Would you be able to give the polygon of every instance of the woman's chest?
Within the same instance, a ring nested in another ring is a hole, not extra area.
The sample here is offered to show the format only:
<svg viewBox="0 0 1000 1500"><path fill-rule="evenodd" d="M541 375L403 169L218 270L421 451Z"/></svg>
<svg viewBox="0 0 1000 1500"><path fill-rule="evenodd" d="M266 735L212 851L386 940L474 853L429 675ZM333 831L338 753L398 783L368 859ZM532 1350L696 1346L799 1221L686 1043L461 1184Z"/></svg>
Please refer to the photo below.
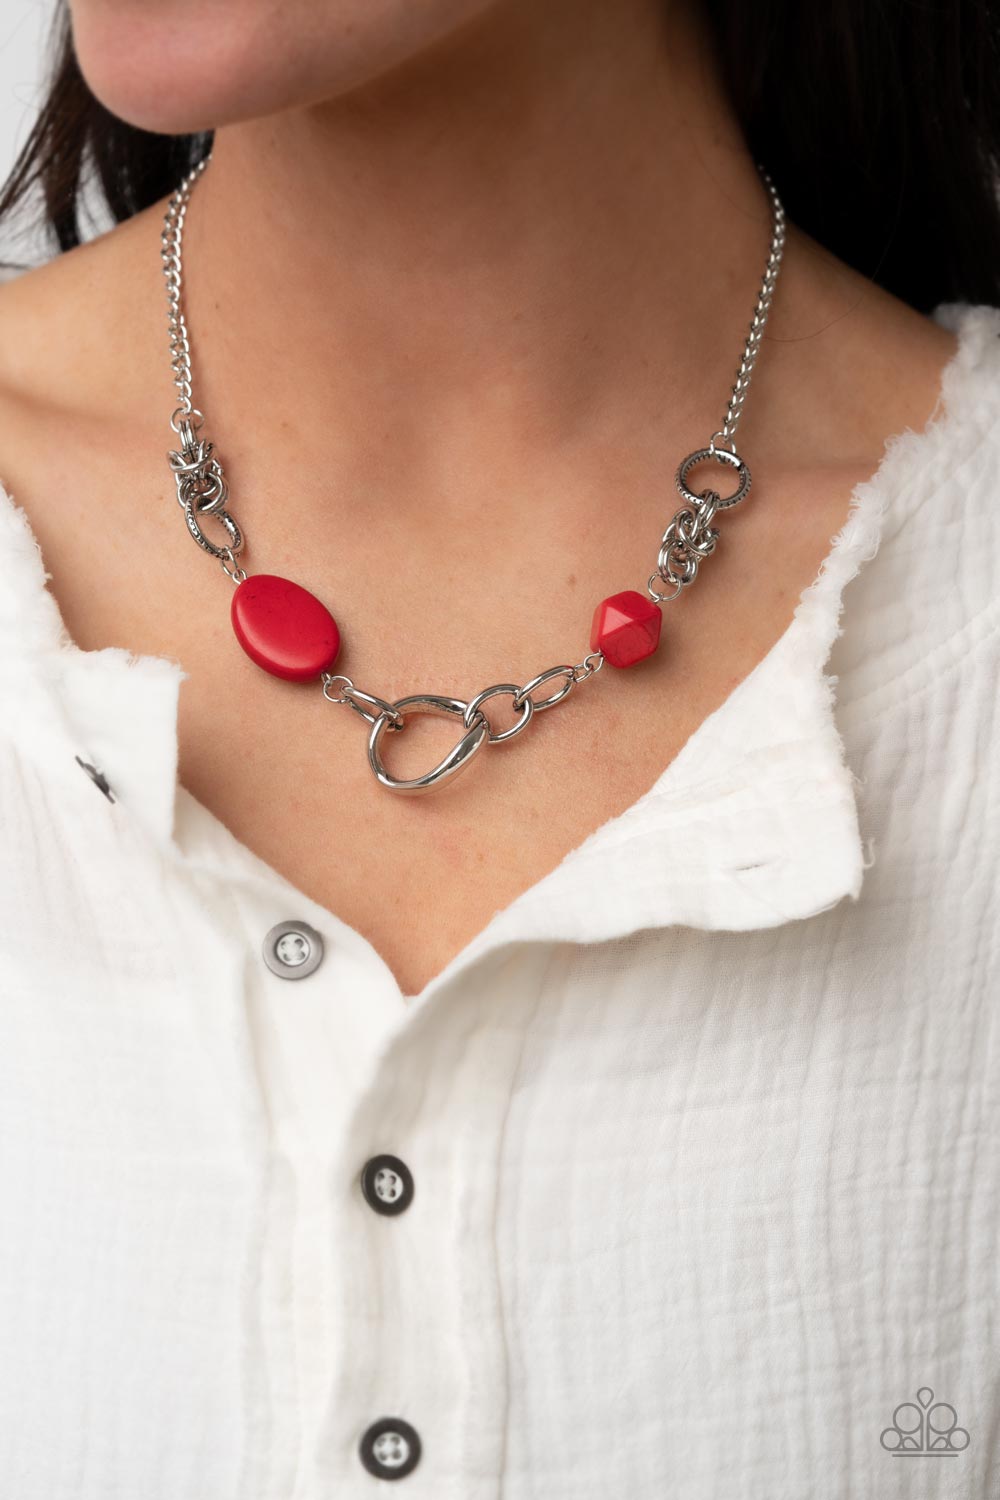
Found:
<svg viewBox="0 0 1000 1500"><path fill-rule="evenodd" d="M72 431L57 448L7 432L8 463L29 510L68 633L89 654L113 644L183 667L176 725L179 781L239 840L325 909L338 912L384 956L405 995L416 995L501 910L650 789L694 733L763 659L789 626L795 600L814 577L847 510L854 468L770 478L766 498L725 516L721 543L692 588L662 613L660 644L654 656L624 671L606 664L547 709L518 714L505 687L484 702L493 737L522 725L514 737L485 739L461 777L425 796L408 798L378 786L369 763L371 725L345 705L325 702L319 682L292 685L263 672L242 653L230 627L231 588L214 561L192 547L165 474L159 496L142 511L141 550L157 566L137 569L130 544L136 524L131 495L151 492L147 455L81 455ZM379 698L430 692L466 702L506 680L518 688L550 669L582 667L599 599L630 583L643 595L664 520L646 499L619 500L612 526L605 511L576 517L573 551L551 516L532 543L530 571L524 568L523 526L514 515L491 522L489 588L478 586L483 550L471 527L434 532L431 514L420 518L417 533L342 534L329 518L318 518L309 549L295 546L282 519L259 495L254 551L241 558L252 572L287 572L322 595L341 623L344 645L335 667ZM467 727L453 718L411 714L402 734L384 733L381 754L394 776L422 776L454 749ZM385 556L413 559L398 582L382 588ZM548 680L531 695L540 705L562 679ZM45 496L73 497L59 505L38 503ZM768 566L747 568L751 554Z"/></svg>

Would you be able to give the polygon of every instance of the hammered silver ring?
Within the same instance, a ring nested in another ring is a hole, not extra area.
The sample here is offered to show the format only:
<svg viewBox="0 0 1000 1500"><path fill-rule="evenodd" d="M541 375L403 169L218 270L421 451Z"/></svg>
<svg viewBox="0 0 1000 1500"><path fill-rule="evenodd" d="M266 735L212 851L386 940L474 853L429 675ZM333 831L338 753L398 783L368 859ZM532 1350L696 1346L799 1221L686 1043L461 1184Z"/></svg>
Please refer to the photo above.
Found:
<svg viewBox="0 0 1000 1500"><path fill-rule="evenodd" d="M700 463L713 461L721 463L737 471L739 485L731 496L718 498L717 509L732 508L741 502L749 492L751 485L750 470L737 453L722 449L703 448L688 455L679 466L676 476L676 487L685 500L697 506L702 497L691 490L686 483L689 472Z"/></svg>
<svg viewBox="0 0 1000 1500"><path fill-rule="evenodd" d="M184 514L188 529L194 540L207 552L218 559L241 552L243 547L243 538L237 523L227 511L219 511L212 517L223 526L229 538L228 545L219 546L206 537L197 520L193 506L189 503L185 508Z"/></svg>

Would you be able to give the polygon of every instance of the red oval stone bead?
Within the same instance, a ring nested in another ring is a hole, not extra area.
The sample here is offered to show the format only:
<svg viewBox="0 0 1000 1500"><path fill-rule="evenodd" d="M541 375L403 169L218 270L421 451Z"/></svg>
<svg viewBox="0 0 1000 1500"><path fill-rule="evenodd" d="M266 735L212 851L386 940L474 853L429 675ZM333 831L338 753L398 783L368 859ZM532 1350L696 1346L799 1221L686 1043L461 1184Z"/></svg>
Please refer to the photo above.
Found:
<svg viewBox="0 0 1000 1500"><path fill-rule="evenodd" d="M340 649L340 632L332 615L316 596L296 583L275 575L250 575L237 586L232 599L231 620L237 639L249 657L258 665L275 676L292 681L314 680L334 665Z"/></svg>
<svg viewBox="0 0 1000 1500"><path fill-rule="evenodd" d="M661 610L649 597L632 590L626 590L604 600L596 608L592 622L591 651L601 650L609 664L618 668L624 668L637 663L655 652L659 643L662 619Z"/></svg>

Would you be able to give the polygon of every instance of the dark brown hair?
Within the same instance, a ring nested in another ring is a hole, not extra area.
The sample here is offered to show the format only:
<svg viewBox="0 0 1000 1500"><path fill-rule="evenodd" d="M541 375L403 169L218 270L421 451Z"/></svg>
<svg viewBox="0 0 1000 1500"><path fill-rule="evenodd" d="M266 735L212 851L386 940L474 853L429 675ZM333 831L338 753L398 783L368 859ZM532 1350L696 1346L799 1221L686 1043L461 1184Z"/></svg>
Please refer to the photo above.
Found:
<svg viewBox="0 0 1000 1500"><path fill-rule="evenodd" d="M716 53L752 153L768 167L783 197L790 219L849 264L924 312L949 299L1000 304L1000 209L996 177L1000 158L1000 0L700 0L713 34ZM58 16L51 84L40 114L0 196L0 220L6 219L40 186L48 225L61 249L80 242L82 187L93 173L115 220L123 220L173 190L184 173L210 148L211 135L169 137L139 130L113 117L92 95L77 65L67 14Z"/></svg>

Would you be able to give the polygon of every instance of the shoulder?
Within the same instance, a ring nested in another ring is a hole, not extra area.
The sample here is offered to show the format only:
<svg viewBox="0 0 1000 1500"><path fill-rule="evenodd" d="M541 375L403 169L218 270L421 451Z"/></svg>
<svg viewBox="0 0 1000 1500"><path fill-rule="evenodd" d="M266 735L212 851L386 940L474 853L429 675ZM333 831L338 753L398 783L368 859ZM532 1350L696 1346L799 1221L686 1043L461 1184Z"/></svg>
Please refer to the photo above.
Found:
<svg viewBox="0 0 1000 1500"><path fill-rule="evenodd" d="M935 322L953 333L956 339L956 355L945 370L940 393L940 411L953 417L947 433L948 438L962 446L967 438L975 434L1000 441L1000 337L1000 308L984 304L944 303L935 310Z"/></svg>
<svg viewBox="0 0 1000 1500"><path fill-rule="evenodd" d="M39 266L10 275L0 286L0 484L33 509L70 504L80 476L79 465L102 448L113 450L142 419L148 367L165 346L166 310L158 263L159 215L155 208Z"/></svg>
<svg viewBox="0 0 1000 1500"><path fill-rule="evenodd" d="M159 268L159 214L155 208L40 266L11 274L0 286L0 509L0 585L12 589L15 570L23 582L26 555L42 551L48 575L61 582L63 608L74 597L73 578L85 571L91 553L97 546L128 547L128 525L137 526L134 450L163 454L162 405L151 414L149 369L161 377L164 400L171 398L166 359L166 308ZM38 569L30 572L37 588Z"/></svg>
<svg viewBox="0 0 1000 1500"><path fill-rule="evenodd" d="M855 463L859 474L874 468L890 435L925 426L937 407L943 376L960 347L957 320L917 311L829 253L803 232L792 230L778 298L765 336L766 358L761 363L761 383L768 383L767 395L756 395L755 411L776 413L776 428L768 434L767 450L780 468L808 469L811 463Z"/></svg>
<svg viewBox="0 0 1000 1500"><path fill-rule="evenodd" d="M0 285L0 480L25 447L35 455L67 422L73 428L96 421L113 422L119 412L128 417L127 398L158 334L162 350L165 313L161 280L157 279L159 212L155 208L37 267L12 272Z"/></svg>
<svg viewBox="0 0 1000 1500"><path fill-rule="evenodd" d="M935 321L953 334L957 345L941 376L936 403L927 424L914 423L888 435L879 467L855 492L855 513L873 519L872 555L850 587L843 633L833 657L841 706L884 723L894 707L919 714L940 698L942 733L960 709L984 730L992 707L1000 649L1000 509L997 476L1000 471L1000 308L953 303L936 308Z"/></svg>
<svg viewBox="0 0 1000 1500"><path fill-rule="evenodd" d="M768 349L763 375L771 381L772 409L780 409L785 429L770 434L769 453L780 453L779 467L811 485L840 470L855 492L875 493L886 513L882 541L901 538L900 548L926 549L928 563L940 579L955 579L975 563L968 551L987 544L994 585L1000 541L1000 507L992 498L1000 454L1000 307L964 302L941 303L929 316L915 311L804 239L790 264L789 297ZM936 550L947 537L953 552L949 559Z"/></svg>

